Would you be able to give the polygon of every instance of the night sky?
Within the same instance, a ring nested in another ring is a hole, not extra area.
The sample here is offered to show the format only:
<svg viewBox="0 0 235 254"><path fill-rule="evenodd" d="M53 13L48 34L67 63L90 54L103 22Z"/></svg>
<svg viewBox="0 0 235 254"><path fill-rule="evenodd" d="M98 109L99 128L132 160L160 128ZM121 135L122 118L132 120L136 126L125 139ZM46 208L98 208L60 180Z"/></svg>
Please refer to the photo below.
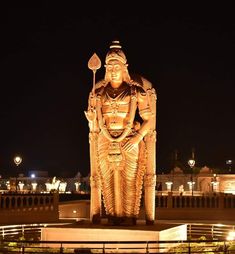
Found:
<svg viewBox="0 0 235 254"><path fill-rule="evenodd" d="M225 168L227 159L235 159L235 82L234 66L235 28L234 7L223 5L199 6L170 6L147 6L138 5L128 9L125 5L101 6L91 4L87 7L78 7L75 2L40 1L29 4L18 1L1 7L0 24L1 37L0 78L1 89L0 100L0 175L14 175L16 171L47 170L50 174L74 176L79 170L85 177L89 172L88 125L84 113L87 107L88 94L92 86L92 73L87 66L87 62L95 51L103 63L110 44L113 39L120 40L129 64L129 72L141 74L152 83L158 94L157 109L157 173L170 171L174 152L178 150L178 158L184 166L191 155L191 148L195 149L196 166L200 167L204 166ZM24 160L18 169L14 164L13 159L15 154L20 154ZM103 78L104 70L103 66L97 73L97 79Z"/></svg>

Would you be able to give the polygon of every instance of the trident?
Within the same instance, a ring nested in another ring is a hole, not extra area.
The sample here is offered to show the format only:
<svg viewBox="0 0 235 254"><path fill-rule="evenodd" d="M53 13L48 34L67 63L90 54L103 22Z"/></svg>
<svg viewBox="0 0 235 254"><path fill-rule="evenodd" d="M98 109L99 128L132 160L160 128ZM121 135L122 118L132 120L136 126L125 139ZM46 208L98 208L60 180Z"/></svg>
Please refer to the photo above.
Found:
<svg viewBox="0 0 235 254"><path fill-rule="evenodd" d="M95 52L89 60L88 63L88 68L92 70L93 72L93 85L92 94L95 95L95 75L97 70L100 69L101 65L101 61L99 57L98 57L96 53Z"/></svg>

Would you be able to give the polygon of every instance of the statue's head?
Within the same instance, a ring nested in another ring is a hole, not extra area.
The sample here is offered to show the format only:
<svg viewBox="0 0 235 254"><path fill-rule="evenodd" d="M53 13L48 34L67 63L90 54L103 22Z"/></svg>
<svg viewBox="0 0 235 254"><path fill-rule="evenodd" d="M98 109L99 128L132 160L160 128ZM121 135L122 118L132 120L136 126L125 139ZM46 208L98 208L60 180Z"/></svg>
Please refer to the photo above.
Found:
<svg viewBox="0 0 235 254"><path fill-rule="evenodd" d="M115 62L121 66L122 72L123 81L129 82L130 81L130 77L128 71L128 66L126 57L119 42L120 41L112 41L112 44L110 45L110 49L106 55L105 62L106 73L105 76L105 81L109 82L110 81L111 81L110 71L108 67L110 64L111 63Z"/></svg>
<svg viewBox="0 0 235 254"><path fill-rule="evenodd" d="M119 41L112 41L112 44L110 45L110 49L106 55L105 63L108 64L109 61L112 60L117 60L124 64L128 63L127 62L126 56L125 55L122 49L122 46L121 46Z"/></svg>

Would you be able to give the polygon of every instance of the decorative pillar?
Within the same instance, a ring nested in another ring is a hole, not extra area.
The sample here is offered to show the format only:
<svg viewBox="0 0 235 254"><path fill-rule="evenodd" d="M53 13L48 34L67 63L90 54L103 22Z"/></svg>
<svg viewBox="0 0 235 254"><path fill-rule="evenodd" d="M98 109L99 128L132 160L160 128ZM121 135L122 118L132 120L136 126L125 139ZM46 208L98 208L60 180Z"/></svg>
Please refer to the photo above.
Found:
<svg viewBox="0 0 235 254"><path fill-rule="evenodd" d="M168 192L172 192L172 188L173 182L169 181L165 182L165 183L167 187L167 190Z"/></svg>
<svg viewBox="0 0 235 254"><path fill-rule="evenodd" d="M32 185L32 191L36 192L34 191L36 191L37 183L35 182L30 184Z"/></svg>
<svg viewBox="0 0 235 254"><path fill-rule="evenodd" d="M45 183L46 187L46 191L49 192L50 192L52 187L51 184L52 183Z"/></svg>
<svg viewBox="0 0 235 254"><path fill-rule="evenodd" d="M18 184L20 192L21 191L23 191L24 183L20 182Z"/></svg>
<svg viewBox="0 0 235 254"><path fill-rule="evenodd" d="M66 191L67 183L68 182L60 182L59 187L59 192L65 193L64 192Z"/></svg>

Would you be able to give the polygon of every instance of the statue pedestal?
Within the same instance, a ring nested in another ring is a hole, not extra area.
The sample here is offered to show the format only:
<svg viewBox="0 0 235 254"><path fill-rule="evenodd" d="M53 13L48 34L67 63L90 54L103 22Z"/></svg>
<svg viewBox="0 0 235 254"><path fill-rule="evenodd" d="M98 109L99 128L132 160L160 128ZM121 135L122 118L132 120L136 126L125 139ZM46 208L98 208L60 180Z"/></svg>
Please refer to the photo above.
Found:
<svg viewBox="0 0 235 254"><path fill-rule="evenodd" d="M146 243L149 241L157 241L180 240L187 240L187 225L184 224L176 226L167 224L156 224L147 226L138 222L136 226L110 226L106 223L102 223L99 225L94 225L89 222L64 225L42 228L41 240L46 241L74 241L87 242L85 243L64 243L62 247L77 248L85 248L87 249L92 248L92 253L101 253L104 248L106 253L134 253L146 253L147 244L149 249L149 253L161 252L159 250L161 246L157 243ZM119 242L124 241L129 241L132 243L108 243L111 241L115 241ZM55 244L44 244L45 247L55 247ZM93 243L100 240L101 243ZM61 247L59 243L57 247ZM138 243L141 242L146 241L143 243ZM167 247L170 247L168 243Z"/></svg>

